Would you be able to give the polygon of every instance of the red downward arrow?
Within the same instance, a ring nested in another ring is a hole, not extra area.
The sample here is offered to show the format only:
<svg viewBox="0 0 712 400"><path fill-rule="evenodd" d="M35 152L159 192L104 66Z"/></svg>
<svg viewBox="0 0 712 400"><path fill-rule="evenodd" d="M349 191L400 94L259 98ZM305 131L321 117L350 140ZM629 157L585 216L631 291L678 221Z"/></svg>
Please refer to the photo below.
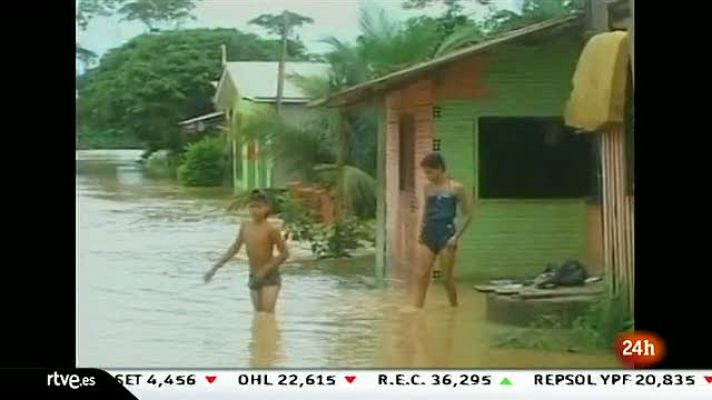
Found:
<svg viewBox="0 0 712 400"><path fill-rule="evenodd" d="M212 384L216 379L216 376L207 376L205 377L208 382Z"/></svg>
<svg viewBox="0 0 712 400"><path fill-rule="evenodd" d="M705 380L709 383L712 383L712 376L704 376Z"/></svg>
<svg viewBox="0 0 712 400"><path fill-rule="evenodd" d="M347 376L344 378L348 381L347 382L351 384L355 380L356 376Z"/></svg>

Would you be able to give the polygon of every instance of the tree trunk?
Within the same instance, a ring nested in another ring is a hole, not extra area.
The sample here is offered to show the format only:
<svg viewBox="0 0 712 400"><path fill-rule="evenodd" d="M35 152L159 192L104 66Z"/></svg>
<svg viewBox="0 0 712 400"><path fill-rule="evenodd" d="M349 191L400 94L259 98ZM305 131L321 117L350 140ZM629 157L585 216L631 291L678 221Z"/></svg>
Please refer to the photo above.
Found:
<svg viewBox="0 0 712 400"><path fill-rule="evenodd" d="M352 135L351 127L349 119L349 115L346 110L342 109L340 112L340 128L341 132L340 141L340 148L338 160L338 165L347 165L351 159Z"/></svg>
<svg viewBox="0 0 712 400"><path fill-rule="evenodd" d="M282 37L282 45L279 63L278 72L277 98L276 101L276 110L278 115L281 114L283 91L285 75L285 65L287 54L287 43L288 33L289 27L286 13L283 13L282 18L283 18Z"/></svg>
<svg viewBox="0 0 712 400"><path fill-rule="evenodd" d="M351 154L352 138L352 134L348 112L342 108L340 111L340 129L341 133L340 138L340 149L337 162L337 189L335 193L337 207L335 215L337 219L350 214L350 206L348 202L346 186L346 167L349 163Z"/></svg>

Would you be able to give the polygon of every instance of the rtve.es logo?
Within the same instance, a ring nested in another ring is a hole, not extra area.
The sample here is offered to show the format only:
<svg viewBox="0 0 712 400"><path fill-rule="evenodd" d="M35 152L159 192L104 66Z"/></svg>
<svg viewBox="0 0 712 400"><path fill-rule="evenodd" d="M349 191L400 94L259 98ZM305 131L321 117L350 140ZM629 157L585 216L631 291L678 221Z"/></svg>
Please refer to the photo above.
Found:
<svg viewBox="0 0 712 400"><path fill-rule="evenodd" d="M625 365L633 368L650 367L661 362L666 353L666 346L664 340L658 335L651 332L638 331L636 332L627 332L620 335L616 342L616 354Z"/></svg>
<svg viewBox="0 0 712 400"><path fill-rule="evenodd" d="M51 374L47 374L47 386L50 387L54 386L57 387L68 387L72 389L78 389L84 387L90 387L96 384L94 376L86 377L81 377L76 374L61 374L55 371Z"/></svg>

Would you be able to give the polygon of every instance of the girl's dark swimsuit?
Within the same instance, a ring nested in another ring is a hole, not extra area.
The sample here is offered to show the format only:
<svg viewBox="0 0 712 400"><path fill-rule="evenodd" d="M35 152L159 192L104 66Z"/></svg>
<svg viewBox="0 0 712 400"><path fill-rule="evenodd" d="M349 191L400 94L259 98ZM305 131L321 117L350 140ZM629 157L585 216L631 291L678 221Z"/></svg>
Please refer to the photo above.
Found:
<svg viewBox="0 0 712 400"><path fill-rule="evenodd" d="M441 192L428 196L426 200L426 206L421 237L422 242L436 255L444 248L455 233L455 227L454 220L456 216L458 198L450 191L446 192Z"/></svg>

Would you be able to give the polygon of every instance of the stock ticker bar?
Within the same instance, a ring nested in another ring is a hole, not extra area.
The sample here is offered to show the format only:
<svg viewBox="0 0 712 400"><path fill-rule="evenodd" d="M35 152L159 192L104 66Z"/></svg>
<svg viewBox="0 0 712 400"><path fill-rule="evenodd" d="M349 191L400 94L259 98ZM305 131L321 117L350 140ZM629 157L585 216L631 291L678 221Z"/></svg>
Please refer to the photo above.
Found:
<svg viewBox="0 0 712 400"><path fill-rule="evenodd" d="M679 370L559 370L537 371L509 370L377 370L351 371L317 370L258 371L254 370L216 371L181 370L115 370L105 371L94 369L48 370L3 370L0 374L0 398L18 398L4 395L9 393L24 395L19 398L155 399L199 399L204 400L237 399L332 399L337 398L379 400L413 400L441 398L452 399L529 399L533 400L584 399L676 399L712 399L712 370L685 371Z"/></svg>
<svg viewBox="0 0 712 400"><path fill-rule="evenodd" d="M489 371L457 370L398 371L394 370L338 371L295 370L291 371L108 371L114 378L139 399L293 399L367 398L371 400L400 398L405 395L409 399L431 399L436 396L451 399L570 399L574 394L577 398L636 399L712 399L712 371L643 371L629 370L551 371L493 370Z"/></svg>

